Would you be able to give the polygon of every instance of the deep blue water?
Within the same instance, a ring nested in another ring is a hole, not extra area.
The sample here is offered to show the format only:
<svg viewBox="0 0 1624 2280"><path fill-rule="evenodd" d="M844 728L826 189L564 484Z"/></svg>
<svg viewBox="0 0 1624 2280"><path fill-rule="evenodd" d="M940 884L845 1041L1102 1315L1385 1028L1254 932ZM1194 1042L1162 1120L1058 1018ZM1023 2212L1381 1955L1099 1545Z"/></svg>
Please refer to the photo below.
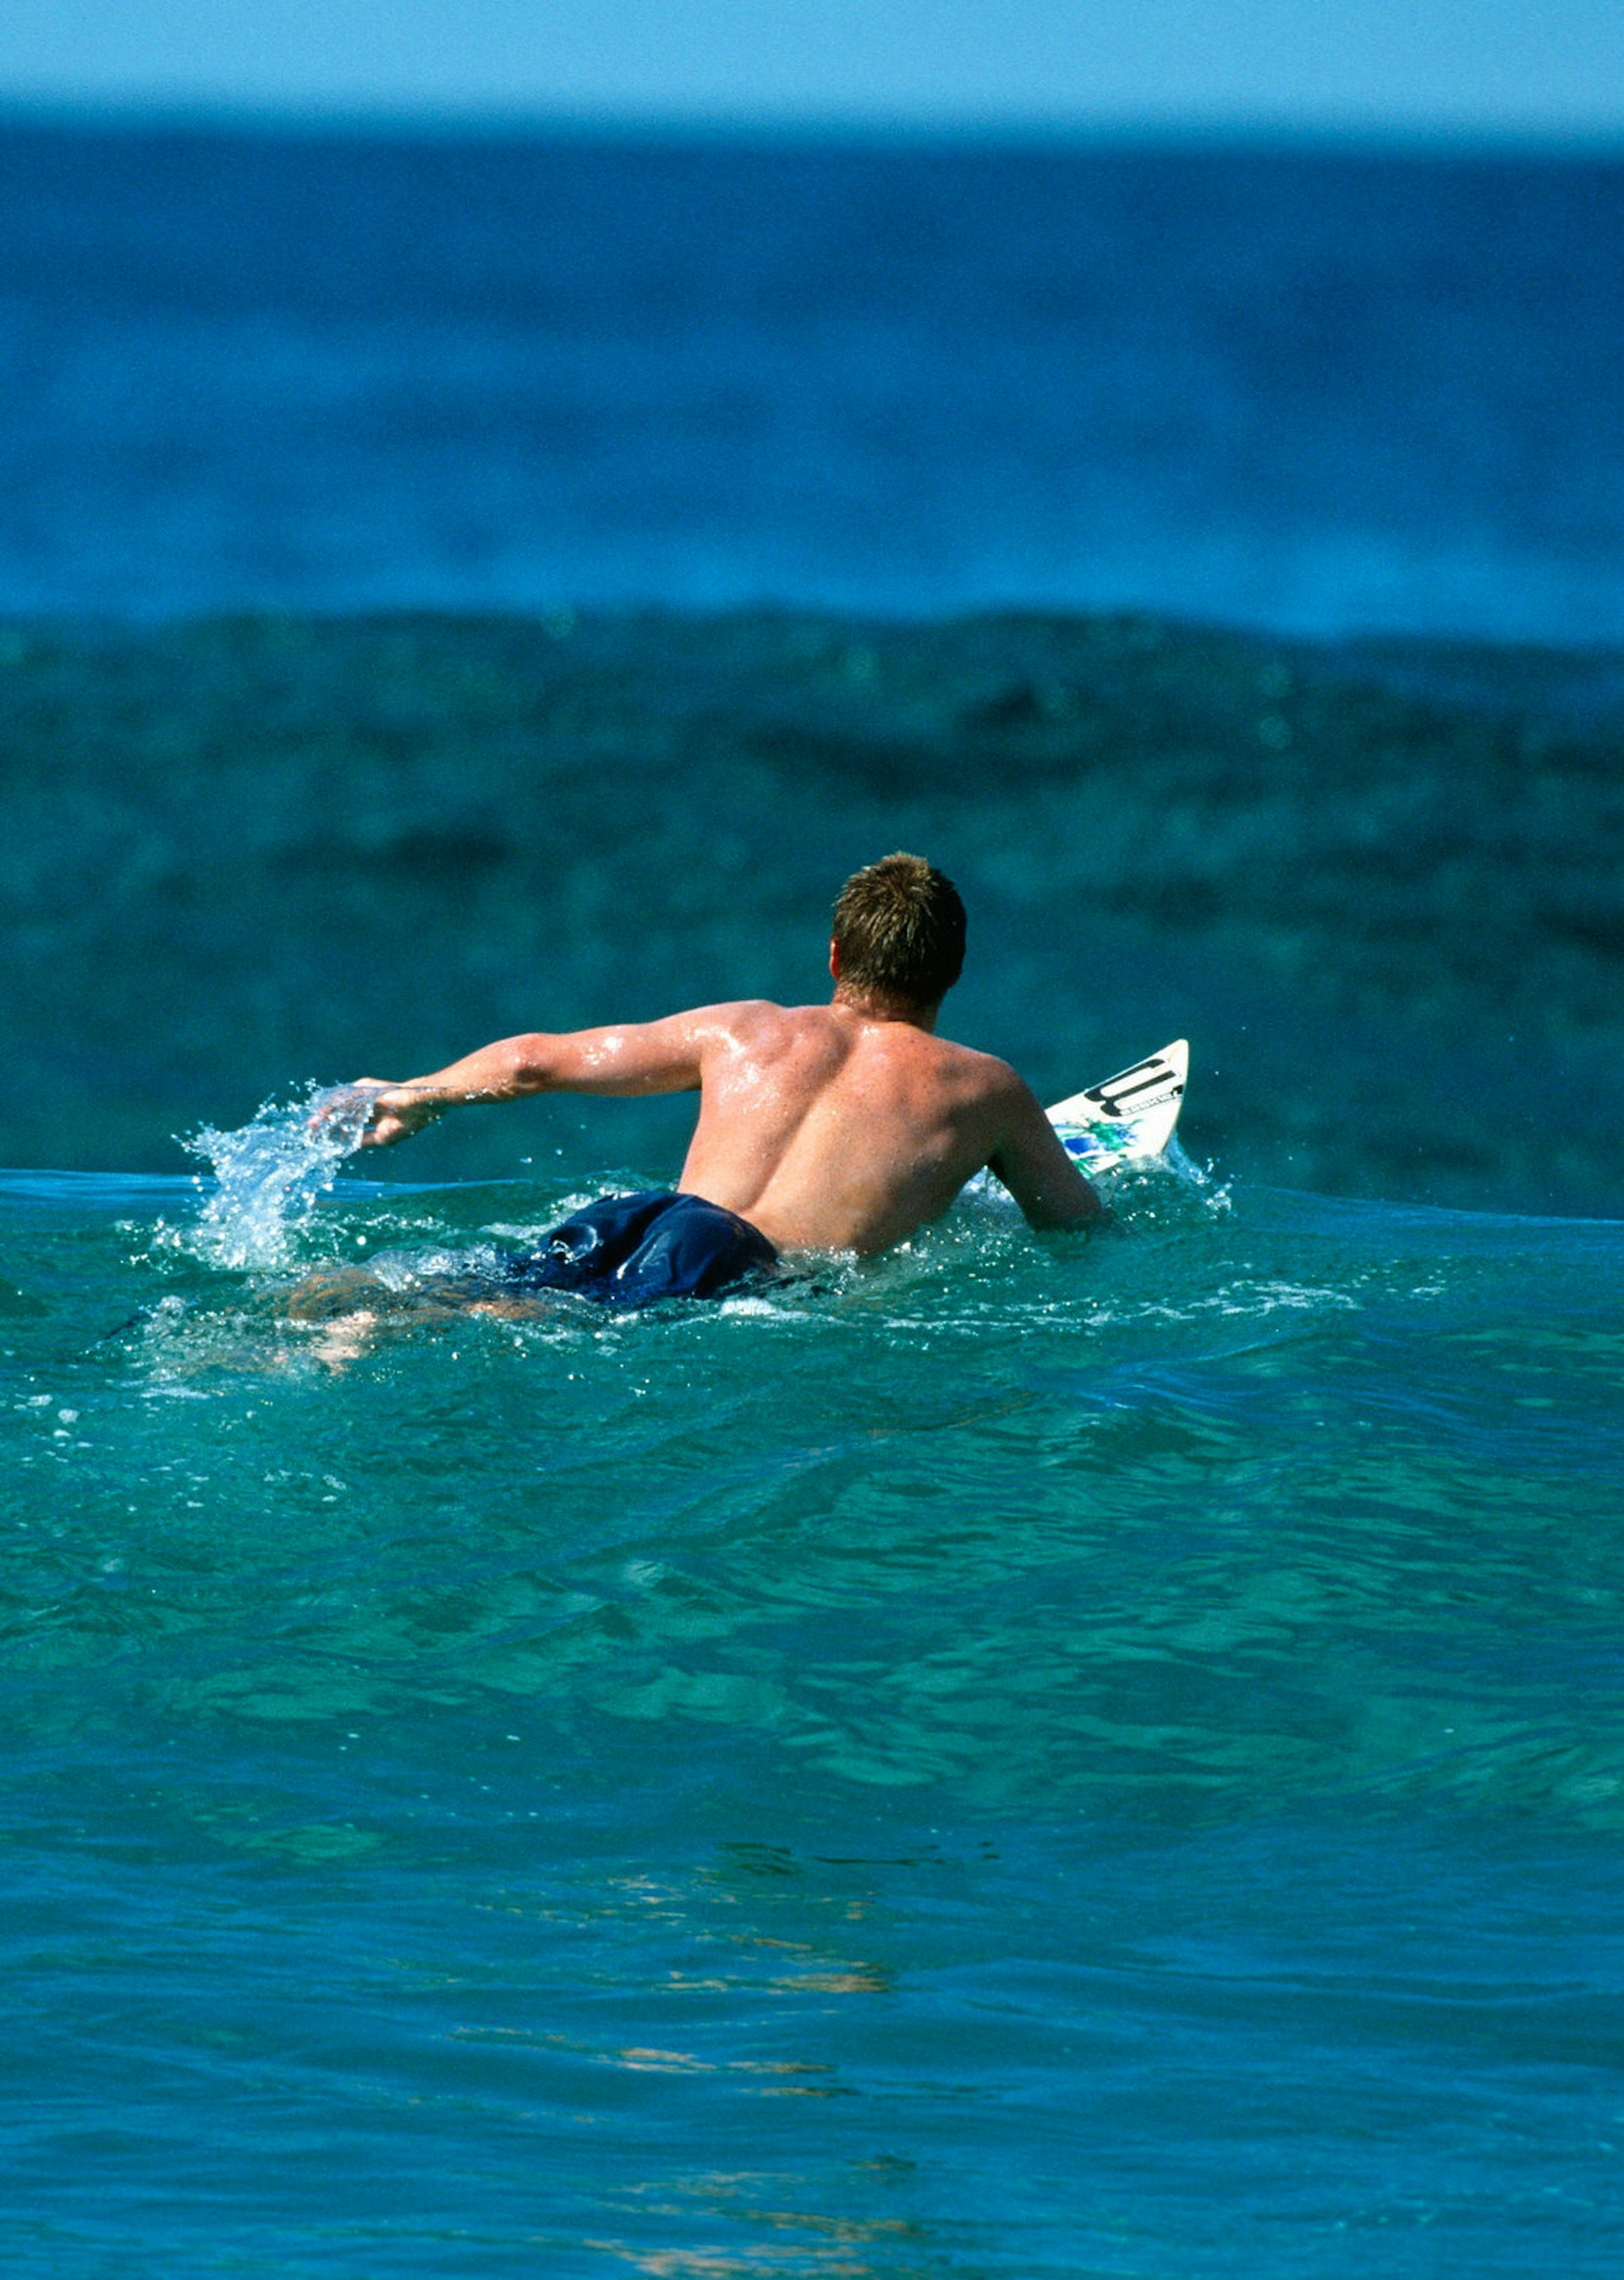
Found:
<svg viewBox="0 0 1624 2280"><path fill-rule="evenodd" d="M1399 628L1568 640L1624 639L1624 384L1616 348L1624 290L1624 162L1507 157L494 142L365 142L186 132L83 134L12 126L0 136L0 609L149 615L233 607L543 607L651 600L704 608L770 600L929 615L997 602L1154 609L1318 632Z"/></svg>
<svg viewBox="0 0 1624 2280"><path fill-rule="evenodd" d="M0 1955L12 2094L0 2132L7 2273L52 2280L650 2275L651 2280L1613 2279L1624 2260L1624 1435L1617 1133L1624 1110L1622 167L1517 158L368 141L9 127L0 150ZM948 1024L1061 1094L1188 1030L1194 1075L1182 1130L1211 1176L1147 1175L1097 1242L1043 1239L972 1199L889 1259L724 1306L498 1321L416 1305L440 1269L534 1237L589 1194L673 1176L684 1105L543 1102L462 1121L332 1190L297 1117L267 1126L279 1197L197 1183L176 1141L319 1080L412 1073L502 1029L654 1013L697 997L817 990L828 900L844 870L900 841L939 857L966 890L972 951ZM286 1300L309 1270L373 1267L374 1321L290 1320Z"/></svg>

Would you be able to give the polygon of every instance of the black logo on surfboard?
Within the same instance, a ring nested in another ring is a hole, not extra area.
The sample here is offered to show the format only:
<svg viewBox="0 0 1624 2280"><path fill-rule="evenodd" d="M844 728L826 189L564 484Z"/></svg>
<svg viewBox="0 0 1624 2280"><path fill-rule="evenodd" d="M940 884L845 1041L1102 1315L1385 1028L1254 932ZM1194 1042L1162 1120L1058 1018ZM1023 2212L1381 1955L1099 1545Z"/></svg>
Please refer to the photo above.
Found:
<svg viewBox="0 0 1624 2280"><path fill-rule="evenodd" d="M1175 1099L1181 1095L1183 1085L1169 1082L1173 1072L1166 1062L1156 1057L1121 1072L1084 1093L1083 1098L1098 1105L1106 1116L1118 1121L1139 1112L1151 1104L1145 1096L1154 1096L1158 1099Z"/></svg>

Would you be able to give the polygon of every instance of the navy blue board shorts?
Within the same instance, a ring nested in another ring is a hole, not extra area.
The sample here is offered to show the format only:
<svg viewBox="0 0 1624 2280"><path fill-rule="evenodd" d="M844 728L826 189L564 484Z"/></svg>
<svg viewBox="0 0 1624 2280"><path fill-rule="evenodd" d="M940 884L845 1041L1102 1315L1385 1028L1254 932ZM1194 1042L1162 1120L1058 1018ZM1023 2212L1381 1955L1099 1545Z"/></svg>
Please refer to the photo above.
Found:
<svg viewBox="0 0 1624 2280"><path fill-rule="evenodd" d="M513 1291L562 1290L620 1307L641 1306L666 1298L713 1298L778 1266L780 1255L764 1236L739 1215L697 1196L667 1190L605 1198L586 1207L550 1232L539 1251L514 1257L503 1279Z"/></svg>

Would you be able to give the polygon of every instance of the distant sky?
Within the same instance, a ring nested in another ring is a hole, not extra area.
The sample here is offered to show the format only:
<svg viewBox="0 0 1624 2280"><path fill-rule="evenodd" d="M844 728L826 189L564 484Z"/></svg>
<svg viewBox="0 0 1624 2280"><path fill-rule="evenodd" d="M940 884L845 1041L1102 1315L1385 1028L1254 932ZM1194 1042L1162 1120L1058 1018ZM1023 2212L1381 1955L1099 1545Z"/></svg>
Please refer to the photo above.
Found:
<svg viewBox="0 0 1624 2280"><path fill-rule="evenodd" d="M0 0L0 101L438 115L499 114L902 124L1016 123L1158 127L1183 125L1624 135L1624 0Z"/></svg>

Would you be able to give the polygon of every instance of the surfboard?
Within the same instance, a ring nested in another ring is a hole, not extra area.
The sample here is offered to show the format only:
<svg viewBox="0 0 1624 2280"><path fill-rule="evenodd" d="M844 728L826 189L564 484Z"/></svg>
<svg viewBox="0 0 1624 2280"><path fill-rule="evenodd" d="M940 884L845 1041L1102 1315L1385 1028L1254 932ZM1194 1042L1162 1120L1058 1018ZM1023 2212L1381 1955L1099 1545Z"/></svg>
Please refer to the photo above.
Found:
<svg viewBox="0 0 1624 2280"><path fill-rule="evenodd" d="M1045 1113L1069 1153L1089 1180L1099 1182L1132 1165L1152 1161L1165 1152L1177 1124L1186 1085L1189 1050L1187 1040L1178 1040L1112 1076L1048 1108ZM969 1182L966 1193L1007 1200L1006 1192L989 1169Z"/></svg>
<svg viewBox="0 0 1624 2280"><path fill-rule="evenodd" d="M1164 1152L1178 1122L1187 1081L1189 1046L1181 1038L1101 1082L1048 1108L1046 1113L1069 1153L1091 1179L1131 1164L1152 1159Z"/></svg>

